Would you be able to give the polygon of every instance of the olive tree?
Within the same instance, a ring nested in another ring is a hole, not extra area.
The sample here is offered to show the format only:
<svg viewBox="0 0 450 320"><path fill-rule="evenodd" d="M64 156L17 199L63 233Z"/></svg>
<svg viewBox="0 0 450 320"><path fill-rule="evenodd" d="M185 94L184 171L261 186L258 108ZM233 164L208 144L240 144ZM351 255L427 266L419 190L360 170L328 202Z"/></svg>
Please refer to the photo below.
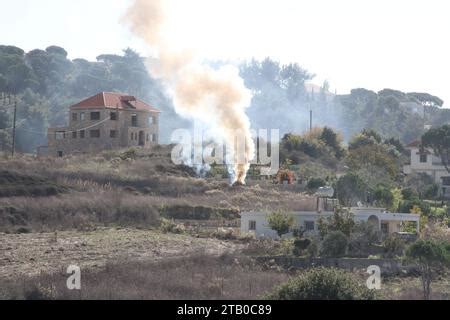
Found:
<svg viewBox="0 0 450 320"><path fill-rule="evenodd" d="M275 211L271 213L270 213L267 218L268 224L271 229L277 232L277 235L281 238L283 234L285 234L289 232L294 223L294 219L293 215L282 211Z"/></svg>
<svg viewBox="0 0 450 320"><path fill-rule="evenodd" d="M422 143L423 147L431 148L436 155L440 157L442 164L450 174L450 125L447 124L440 127L431 129L426 132L422 137Z"/></svg>
<svg viewBox="0 0 450 320"><path fill-rule="evenodd" d="M426 300L430 299L431 289L431 283L433 278L433 274L439 269L449 265L450 257L449 248L448 244L431 240L419 240L414 243L406 250L405 255L407 260L416 263L420 269L424 298Z"/></svg>

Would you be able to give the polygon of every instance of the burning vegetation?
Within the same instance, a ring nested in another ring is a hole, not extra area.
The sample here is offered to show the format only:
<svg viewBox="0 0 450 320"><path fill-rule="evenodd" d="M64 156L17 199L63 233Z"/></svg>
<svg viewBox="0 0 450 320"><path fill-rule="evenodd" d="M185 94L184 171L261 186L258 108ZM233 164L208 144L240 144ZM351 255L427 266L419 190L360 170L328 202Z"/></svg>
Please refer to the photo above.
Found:
<svg viewBox="0 0 450 320"><path fill-rule="evenodd" d="M135 34L144 40L153 49L157 52L157 59L148 62L152 69L163 82L167 90L172 96L176 112L184 117L202 122L216 133L215 139L218 143L223 141L228 145L235 146L235 132L240 133L245 139L244 154L237 154L234 147L229 149L229 159L232 159L230 164L233 168L231 183L244 184L249 165L254 156L255 147L250 132L250 122L245 112L245 108L250 105L251 96L250 91L246 88L237 68L230 65L215 69L197 62L187 50L180 50L175 43L171 43L166 36L168 20L165 8L162 0L136 0L125 15L124 20Z"/></svg>

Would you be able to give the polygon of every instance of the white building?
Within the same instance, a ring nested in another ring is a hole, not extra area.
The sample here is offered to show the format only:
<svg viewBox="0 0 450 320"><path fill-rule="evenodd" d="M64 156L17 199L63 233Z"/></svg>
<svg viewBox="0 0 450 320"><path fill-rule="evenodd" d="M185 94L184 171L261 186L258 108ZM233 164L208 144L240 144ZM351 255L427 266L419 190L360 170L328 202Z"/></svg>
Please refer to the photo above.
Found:
<svg viewBox="0 0 450 320"><path fill-rule="evenodd" d="M421 150L420 145L420 141L415 141L406 146L409 151L410 149L410 163L404 166L403 171L405 174L420 173L425 173L431 176L437 184L441 186L440 190L444 195L446 197L450 197L450 175L442 164L441 159L437 156L433 154L432 150L427 149Z"/></svg>
<svg viewBox="0 0 450 320"><path fill-rule="evenodd" d="M418 231L420 226L420 214L394 213L389 213L383 208L361 208L349 208L354 215L355 222L368 222L374 224L384 235L401 231L401 222L414 222L416 226L416 231ZM278 238L277 233L268 226L267 220L268 212L243 212L241 215L241 233L254 233L257 238L267 237L270 238ZM318 221L320 217L328 218L333 215L333 211L326 211L320 212L312 211L301 211L291 213L294 217L295 221L293 229L298 229L303 228L307 233L314 234L318 234ZM292 236L292 232L285 235L287 237Z"/></svg>

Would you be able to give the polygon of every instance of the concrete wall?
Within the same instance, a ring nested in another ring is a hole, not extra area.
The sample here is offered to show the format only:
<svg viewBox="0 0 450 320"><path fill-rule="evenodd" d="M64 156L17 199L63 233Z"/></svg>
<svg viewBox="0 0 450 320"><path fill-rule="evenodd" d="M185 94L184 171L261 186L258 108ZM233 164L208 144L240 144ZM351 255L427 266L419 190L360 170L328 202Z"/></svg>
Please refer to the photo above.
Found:
<svg viewBox="0 0 450 320"><path fill-rule="evenodd" d="M143 139L143 143L142 147L147 148L157 144L159 140L159 114L153 112L138 110L125 110L110 108L89 108L85 109L71 109L69 113L69 126L62 128L49 128L48 133L48 155L57 157L60 150L64 155L76 153L94 152L103 150L136 146L140 145L139 137L141 133ZM100 112L100 120L91 120L90 116L92 112ZM90 136L90 130L100 130L100 137L96 138ZM56 131L66 131L64 139L56 139ZM137 126L132 126L132 115L137 114ZM112 111L118 114L117 120L110 120L110 115ZM111 130L116 130L116 137L112 138L110 135ZM84 128L84 138L81 138L80 132ZM153 123L149 123L149 117L153 117ZM84 120L81 120L81 113L84 113ZM77 115L76 120L73 119L73 114ZM73 136L73 132L76 132L76 136Z"/></svg>
<svg viewBox="0 0 450 320"><path fill-rule="evenodd" d="M287 268L296 268L301 269L320 266L329 267L334 267L351 271L362 269L366 270L369 266L374 265L379 266L382 275L391 274L397 274L415 271L416 267L412 265L405 265L401 260L389 259L379 259L357 258L301 258L282 256L277 256L275 257L257 257L257 261L260 263L269 264L275 264Z"/></svg>

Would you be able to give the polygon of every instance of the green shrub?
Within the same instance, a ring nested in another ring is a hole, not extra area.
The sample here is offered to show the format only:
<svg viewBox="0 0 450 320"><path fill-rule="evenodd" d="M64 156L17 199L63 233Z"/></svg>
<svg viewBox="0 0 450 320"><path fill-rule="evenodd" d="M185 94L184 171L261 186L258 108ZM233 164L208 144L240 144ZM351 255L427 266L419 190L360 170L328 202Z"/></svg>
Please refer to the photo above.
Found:
<svg viewBox="0 0 450 320"><path fill-rule="evenodd" d="M424 299L427 300L431 298L431 283L436 273L444 267L450 267L450 246L448 242L437 241L433 240L426 240L420 239L408 247L405 254L406 261L413 262L418 266L421 273L421 277Z"/></svg>
<svg viewBox="0 0 450 320"><path fill-rule="evenodd" d="M306 249L308 248L311 243L311 240L306 238L304 239L295 239L294 241L294 245L293 254L297 256L301 256Z"/></svg>
<svg viewBox="0 0 450 320"><path fill-rule="evenodd" d="M375 292L367 288L364 281L359 281L349 272L333 268L329 268L317 267L319 268L310 269L306 272L292 279L278 287L274 293L268 296L269 299L280 300L372 300L376 298Z"/></svg>
<svg viewBox="0 0 450 320"><path fill-rule="evenodd" d="M382 207L391 207L393 203L394 199L394 197L390 189L384 186L379 186L378 185L374 192L374 200L377 201L377 204Z"/></svg>
<svg viewBox="0 0 450 320"><path fill-rule="evenodd" d="M132 149L129 149L120 154L119 156L121 160L134 159L136 159L137 153L136 149L130 148Z"/></svg>
<svg viewBox="0 0 450 320"><path fill-rule="evenodd" d="M17 227L16 233L20 234L24 234L31 233L31 229L27 227L19 227L18 229Z"/></svg>
<svg viewBox="0 0 450 320"><path fill-rule="evenodd" d="M402 196L404 200L413 200L418 198L418 194L416 190L415 190L410 187L408 187L401 190Z"/></svg>
<svg viewBox="0 0 450 320"><path fill-rule="evenodd" d="M306 251L307 251L307 255L311 258L317 257L319 252L319 243L317 239L313 239L310 244L307 248Z"/></svg>
<svg viewBox="0 0 450 320"><path fill-rule="evenodd" d="M439 193L439 186L436 184L435 183L425 186L423 196L427 199L433 199L437 197Z"/></svg>
<svg viewBox="0 0 450 320"><path fill-rule="evenodd" d="M347 209L337 208L331 217L325 219L321 216L318 220L318 227L320 235L323 239L329 232L336 231L340 231L344 233L348 238L353 231L355 227L355 222L353 213Z"/></svg>
<svg viewBox="0 0 450 320"><path fill-rule="evenodd" d="M267 218L268 224L271 229L277 232L277 235L281 238L282 235L288 233L293 225L294 223L294 217L290 214L280 211L276 211L271 213L270 213Z"/></svg>
<svg viewBox="0 0 450 320"><path fill-rule="evenodd" d="M317 190L320 187L322 187L326 185L326 182L321 178L312 178L308 180L307 186L306 186L308 190L313 191Z"/></svg>
<svg viewBox="0 0 450 320"><path fill-rule="evenodd" d="M324 239L321 246L320 255L327 257L340 257L345 255L347 249L348 243L348 238L343 232L339 231L333 231L328 234Z"/></svg>
<svg viewBox="0 0 450 320"><path fill-rule="evenodd" d="M383 241L383 256L387 258L392 258L396 256L400 256L403 255L403 252L405 248L405 241L398 237L399 236L391 235Z"/></svg>
<svg viewBox="0 0 450 320"><path fill-rule="evenodd" d="M416 206L420 208L421 212L428 216L430 214L431 210L431 206L427 202L419 200L420 199L415 199L411 200L406 200L401 202L399 206L399 212L402 213L410 213L414 206Z"/></svg>

